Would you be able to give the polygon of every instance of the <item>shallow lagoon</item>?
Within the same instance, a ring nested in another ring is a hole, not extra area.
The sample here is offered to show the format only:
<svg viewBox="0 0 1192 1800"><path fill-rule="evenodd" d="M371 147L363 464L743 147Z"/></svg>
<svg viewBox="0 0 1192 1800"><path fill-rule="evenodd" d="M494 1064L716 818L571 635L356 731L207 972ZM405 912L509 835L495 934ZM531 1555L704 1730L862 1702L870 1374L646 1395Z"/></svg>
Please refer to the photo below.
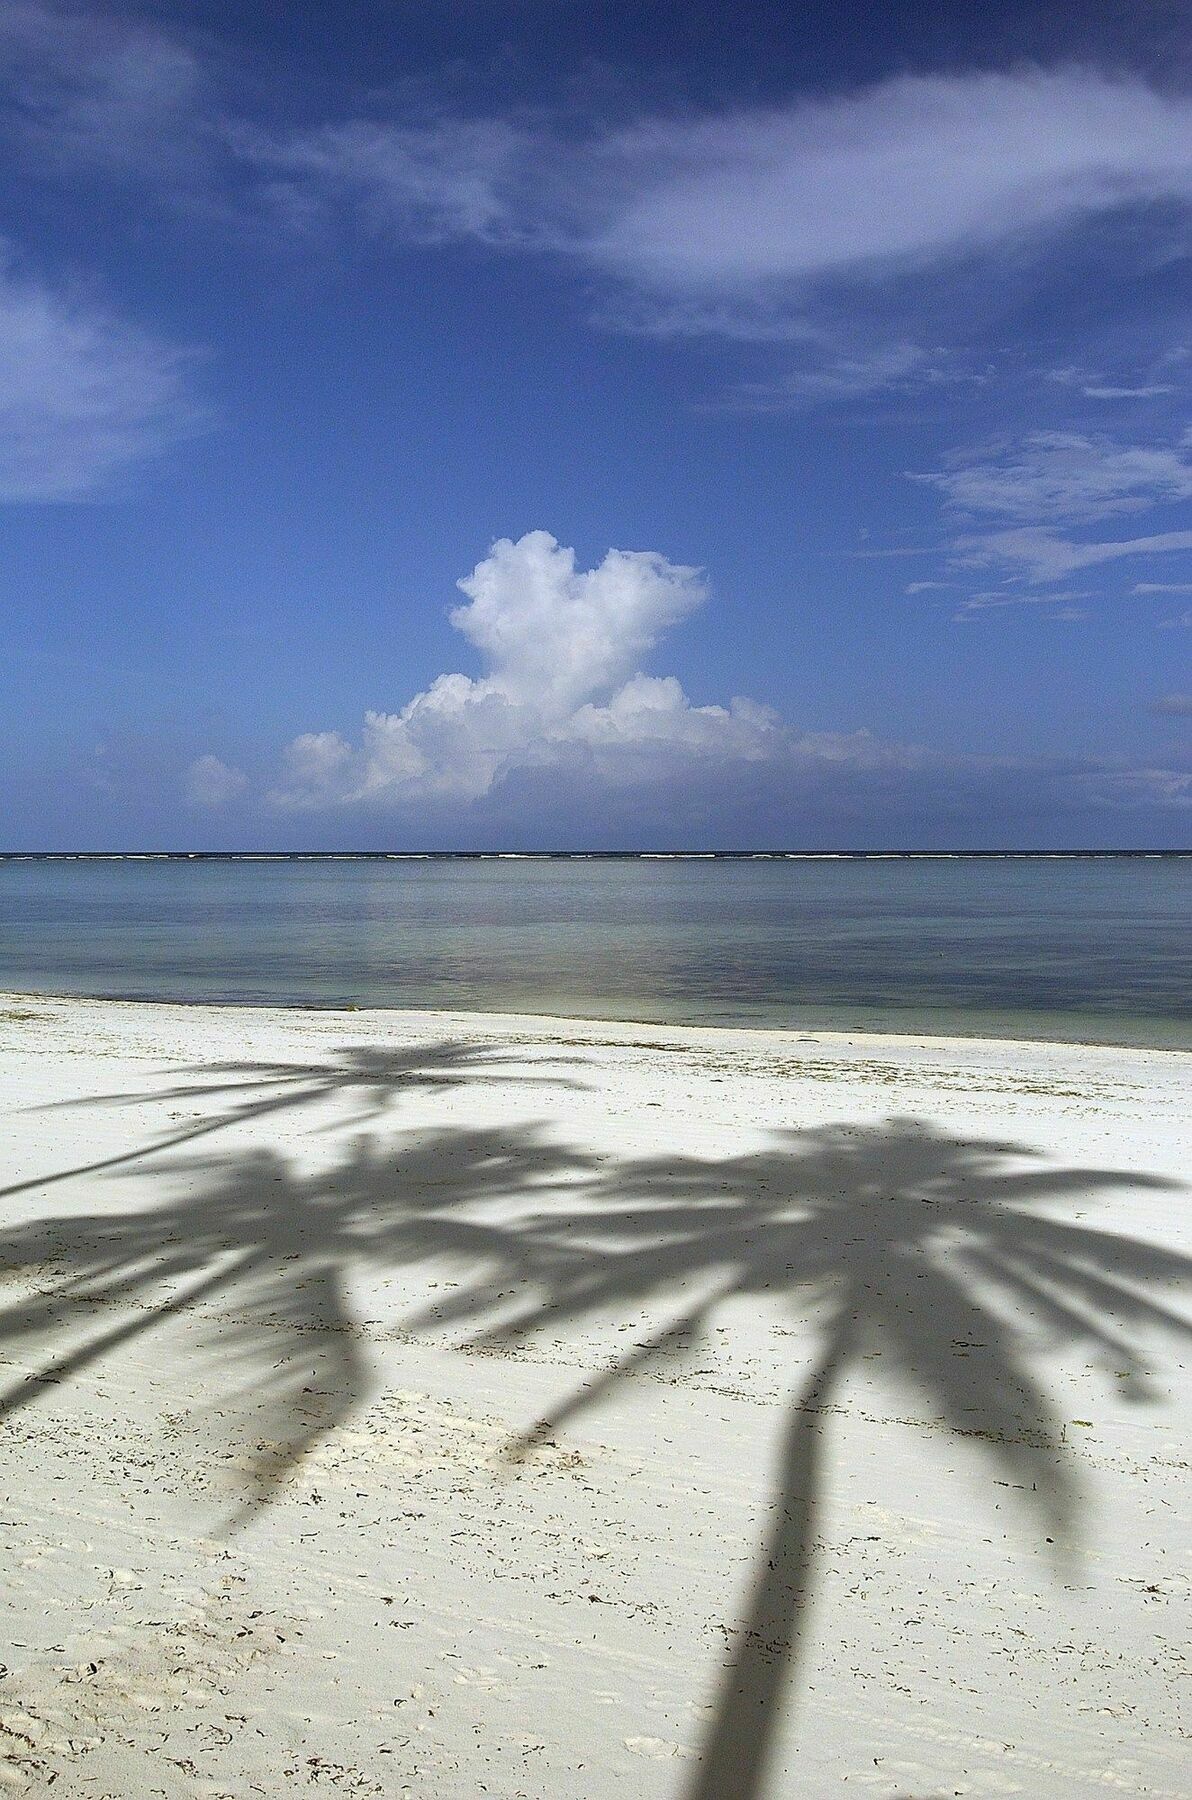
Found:
<svg viewBox="0 0 1192 1800"><path fill-rule="evenodd" d="M8 989L169 1000L468 1009L711 1024L1064 1039L1188 1047L1192 1039L1192 858L1141 857L571 858L13 858L0 861L0 986Z"/></svg>

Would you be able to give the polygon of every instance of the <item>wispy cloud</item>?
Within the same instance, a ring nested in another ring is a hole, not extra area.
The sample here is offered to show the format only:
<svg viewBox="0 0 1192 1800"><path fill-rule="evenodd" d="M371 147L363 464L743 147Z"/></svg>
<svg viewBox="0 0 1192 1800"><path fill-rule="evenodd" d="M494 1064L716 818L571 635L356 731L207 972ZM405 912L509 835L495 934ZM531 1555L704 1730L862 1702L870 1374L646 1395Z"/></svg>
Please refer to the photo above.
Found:
<svg viewBox="0 0 1192 1800"><path fill-rule="evenodd" d="M969 594L962 599L952 616L955 621L962 622L972 619L984 612L1031 605L1051 609L1048 615L1063 622L1083 621L1088 615L1086 610L1072 603L1088 597L1088 590L1068 590L1056 592L1028 592L1016 587L1004 587Z"/></svg>
<svg viewBox="0 0 1192 1800"><path fill-rule="evenodd" d="M1118 769L1105 768L1085 775L1084 785L1090 798L1099 803L1129 808L1139 805L1186 808L1192 805L1192 773L1187 770L1145 766L1140 768Z"/></svg>
<svg viewBox="0 0 1192 1800"><path fill-rule="evenodd" d="M719 407L744 412L769 413L790 411L809 403L858 399L875 394L909 394L967 379L938 352L933 355L916 344L877 345L866 351L846 355L821 348L818 360L808 356L772 381L739 383L718 402Z"/></svg>
<svg viewBox="0 0 1192 1800"><path fill-rule="evenodd" d="M1155 714L1162 717L1176 717L1181 718L1192 717L1192 694L1184 692L1176 692L1159 697L1152 704L1150 710Z"/></svg>
<svg viewBox="0 0 1192 1800"><path fill-rule="evenodd" d="M1192 446L1187 438L1176 447L1120 445L1106 438L1068 432L1035 432L1020 442L975 456L958 455L945 469L911 475L911 479L936 486L951 507L972 514L990 514L1023 521L1085 522L1146 509L1159 502L1192 498Z"/></svg>
<svg viewBox="0 0 1192 1800"><path fill-rule="evenodd" d="M187 394L186 378L194 354L163 343L124 319L85 298L58 291L18 268L0 245L0 499L11 501L74 500L95 494L127 467L202 427L208 420Z"/></svg>
<svg viewBox="0 0 1192 1800"><path fill-rule="evenodd" d="M252 111L211 43L162 24L92 15L33 0L11 0L0 28L0 74L9 74L10 102L2 118L12 142L34 148L41 172L64 160L150 181L172 202L203 184L212 210L270 217L280 231L346 224L421 242L468 238L511 251L546 252L606 281L592 305L602 325L682 336L714 333L754 341L798 340L807 323L854 309L855 342L828 353L824 394L856 392L865 360L918 341L910 319L923 313L926 279L1012 251L1018 270L1052 257L1066 231L1132 211L1137 229L1157 204L1192 201L1192 96L1155 88L1140 78L1073 66L899 76L826 97L796 97L781 106L577 121L546 105L518 115L371 105L287 127ZM913 278L914 306L891 330L890 292L884 294L885 343L874 338L873 286ZM1087 382L1106 398L1159 391L1157 374L1147 383Z"/></svg>
<svg viewBox="0 0 1192 1800"><path fill-rule="evenodd" d="M1023 574L1032 583L1059 581L1078 571L1123 558L1149 556L1192 550L1192 530L1175 531L1115 541L1077 542L1045 527L1024 527L954 540L955 562L962 567L1009 567Z"/></svg>
<svg viewBox="0 0 1192 1800"><path fill-rule="evenodd" d="M502 250L543 254L583 271L593 320L603 328L679 338L710 336L802 347L784 372L735 389L725 402L760 412L909 392L964 378L945 353L924 346L922 328L930 320L928 344L961 342L967 330L949 284L1011 251L1020 281L1034 263L1041 278L1067 232L1132 211L1137 223L1157 201L1192 201L1192 97L1159 93L1137 78L1113 78L1088 69L1023 69L1005 74L907 75L826 99L797 99L779 108L639 119L630 126L564 127L546 111L525 120L373 117L344 120L282 138L242 127L230 137L282 222L355 218L369 230L428 240L471 238Z"/></svg>
<svg viewBox="0 0 1192 1800"><path fill-rule="evenodd" d="M658 330L756 332L765 316L755 296L847 277L870 283L880 272L929 268L1011 240L1046 239L1084 219L1159 200L1192 199L1192 99L1158 92L1137 78L1112 78L1089 69L1025 69L1004 73L902 76L827 99L800 98L777 108L638 119L633 125L576 129L541 111L531 119L389 116L349 117L281 136L240 119L228 125L236 154L289 196L285 211L300 218L328 204L356 204L369 225L422 235L426 231L551 250L613 274L660 301L662 310L637 316Z"/></svg>
<svg viewBox="0 0 1192 1800"><path fill-rule="evenodd" d="M1085 396L1093 399L1109 401L1124 400L1142 400L1170 394L1176 391L1174 384L1158 383L1133 387L1086 385L1080 390Z"/></svg>
<svg viewBox="0 0 1192 1800"><path fill-rule="evenodd" d="M518 220L506 194L526 145L525 136L500 118L396 123L357 119L280 139L241 123L229 129L228 140L238 158L259 176L258 198L284 224L308 229L353 214L372 231L385 231L413 241L432 243L471 238L506 245L519 241L527 227Z"/></svg>
<svg viewBox="0 0 1192 1800"><path fill-rule="evenodd" d="M1192 531L1179 529L1122 537L1087 539L1073 537L1065 527L1091 525L1192 499L1192 437L1187 433L1175 444L1124 445L1102 436L1048 430L977 452L956 452L939 470L911 474L910 479L935 487L954 521L986 519L1021 522L954 535L948 548L947 568L954 577L974 568L1005 576L1001 588L969 595L954 616L964 619L989 608L1056 602L1071 598L1053 587L1077 572L1127 558L1164 556L1192 549ZM1137 583L1133 592L1162 591L1167 584Z"/></svg>
<svg viewBox="0 0 1192 1800"><path fill-rule="evenodd" d="M587 233L583 247L593 258L662 289L820 278L895 264L921 266L1005 239L1052 232L1075 220L1135 202L1192 194L1192 100L1159 94L1138 80L1111 80L1091 70L1024 70L1013 73L900 77L836 98L694 121L646 122L600 146L603 156L622 172L606 224Z"/></svg>
<svg viewBox="0 0 1192 1800"><path fill-rule="evenodd" d="M1186 361L1187 353L1183 346L1175 346L1152 361L1149 373L1131 378L1117 378L1078 367L1060 367L1047 370L1047 380L1076 390L1084 397L1100 401L1150 400L1171 395L1179 391L1177 384L1165 378L1160 379L1174 366Z"/></svg>
<svg viewBox="0 0 1192 1800"><path fill-rule="evenodd" d="M140 180L176 180L193 156L194 140L210 127L215 103L207 65L215 56L208 44L201 53L181 36L144 21L32 0L6 0L0 15L0 132L38 169L88 166Z"/></svg>

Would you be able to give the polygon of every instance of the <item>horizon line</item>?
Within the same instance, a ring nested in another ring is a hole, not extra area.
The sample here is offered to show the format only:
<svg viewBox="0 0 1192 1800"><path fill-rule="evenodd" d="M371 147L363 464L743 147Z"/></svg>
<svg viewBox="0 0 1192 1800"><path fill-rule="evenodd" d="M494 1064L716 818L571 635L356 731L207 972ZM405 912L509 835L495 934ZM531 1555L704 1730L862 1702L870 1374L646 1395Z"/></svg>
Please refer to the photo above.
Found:
<svg viewBox="0 0 1192 1800"><path fill-rule="evenodd" d="M839 860L1002 858L1043 859L1086 858L1192 858L1192 848L1153 849L1140 847L1039 849L1003 847L975 849L862 849L816 850L792 848L711 849L662 849L644 848L609 850L553 849L316 850L310 849L288 850L253 849L231 850L150 849L73 850L0 850L0 861L175 860L197 861L390 860Z"/></svg>

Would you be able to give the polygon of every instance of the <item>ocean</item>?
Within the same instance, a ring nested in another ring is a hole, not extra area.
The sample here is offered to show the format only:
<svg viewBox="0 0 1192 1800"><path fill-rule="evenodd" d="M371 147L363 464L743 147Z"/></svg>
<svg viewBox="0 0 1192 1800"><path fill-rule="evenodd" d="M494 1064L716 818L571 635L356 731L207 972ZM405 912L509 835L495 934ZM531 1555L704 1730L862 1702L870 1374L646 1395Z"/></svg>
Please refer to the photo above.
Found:
<svg viewBox="0 0 1192 1800"><path fill-rule="evenodd" d="M195 1002L512 1011L609 1019L806 1029L1016 1037L1192 1048L1192 856L804 856L770 853L755 856L515 857L0 857L0 989Z"/></svg>

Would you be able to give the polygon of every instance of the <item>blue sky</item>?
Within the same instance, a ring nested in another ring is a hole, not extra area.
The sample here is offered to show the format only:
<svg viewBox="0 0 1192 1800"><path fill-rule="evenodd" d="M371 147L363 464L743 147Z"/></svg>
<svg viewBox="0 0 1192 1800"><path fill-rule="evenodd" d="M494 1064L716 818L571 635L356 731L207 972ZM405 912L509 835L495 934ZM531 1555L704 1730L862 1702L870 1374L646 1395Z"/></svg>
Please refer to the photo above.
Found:
<svg viewBox="0 0 1192 1800"><path fill-rule="evenodd" d="M1186 847L1192 791L1192 322L1189 318L1192 74L1186 7L754 5L678 9L559 0L81 7L13 0L0 6L0 445L2 847Z"/></svg>

